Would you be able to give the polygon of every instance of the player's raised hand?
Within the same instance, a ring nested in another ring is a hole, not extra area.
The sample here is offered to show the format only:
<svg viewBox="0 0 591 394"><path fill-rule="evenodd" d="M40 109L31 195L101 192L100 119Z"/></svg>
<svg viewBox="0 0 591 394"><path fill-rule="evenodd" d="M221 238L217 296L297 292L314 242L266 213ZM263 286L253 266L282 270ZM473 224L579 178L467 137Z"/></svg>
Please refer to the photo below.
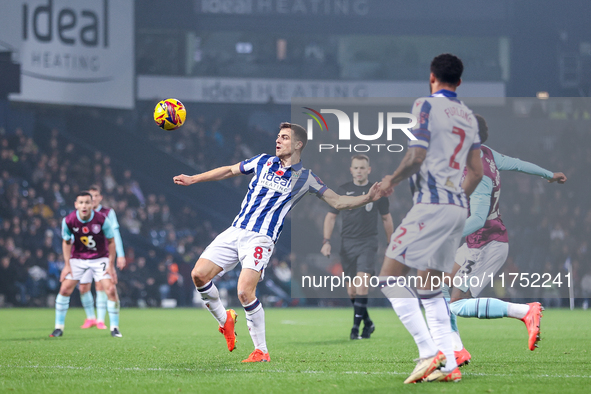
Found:
<svg viewBox="0 0 591 394"><path fill-rule="evenodd" d="M174 177L173 178L174 183L180 185L187 186L191 184L190 179L191 177L184 174L182 174Z"/></svg>
<svg viewBox="0 0 591 394"><path fill-rule="evenodd" d="M60 277L60 282L63 282L68 274L71 274L71 268L69 265L65 265L61 272Z"/></svg>
<svg viewBox="0 0 591 394"><path fill-rule="evenodd" d="M124 257L117 257L116 262L117 268L119 268L121 270L125 268L126 266L126 258Z"/></svg>
<svg viewBox="0 0 591 394"><path fill-rule="evenodd" d="M325 256L326 257L330 257L331 247L330 243L328 242L327 242L322 246L321 250L321 254Z"/></svg>
<svg viewBox="0 0 591 394"><path fill-rule="evenodd" d="M558 182L558 184L563 184L566 182L567 178L562 172L558 172L553 174L553 178L552 178L549 180L548 181L549 183Z"/></svg>

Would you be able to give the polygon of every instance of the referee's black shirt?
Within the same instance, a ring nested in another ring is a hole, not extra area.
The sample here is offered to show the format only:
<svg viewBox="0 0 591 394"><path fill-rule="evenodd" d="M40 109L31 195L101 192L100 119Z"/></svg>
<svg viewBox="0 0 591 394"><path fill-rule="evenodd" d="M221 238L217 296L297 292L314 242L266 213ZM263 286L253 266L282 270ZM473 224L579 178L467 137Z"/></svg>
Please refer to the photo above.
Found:
<svg viewBox="0 0 591 394"><path fill-rule="evenodd" d="M389 213L389 201L387 197L383 197L377 201L355 209L343 210L341 238L362 238L372 236L377 236L378 232L377 226L378 222L378 214L384 215ZM367 194L373 183L369 182L364 186L356 186L353 181L349 182L340 186L337 193L340 195L353 196L357 196ZM342 212L331 207L330 212L337 214Z"/></svg>

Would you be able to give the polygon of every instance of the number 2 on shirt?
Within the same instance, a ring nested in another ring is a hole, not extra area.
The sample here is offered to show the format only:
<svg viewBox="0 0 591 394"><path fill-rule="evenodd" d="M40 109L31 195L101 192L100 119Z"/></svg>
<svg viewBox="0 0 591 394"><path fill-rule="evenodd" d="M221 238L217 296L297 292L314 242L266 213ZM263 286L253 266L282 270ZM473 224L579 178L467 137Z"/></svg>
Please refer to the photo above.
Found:
<svg viewBox="0 0 591 394"><path fill-rule="evenodd" d="M460 169L460 165L459 163L455 161L456 156L462 148L465 138L465 131L462 129L457 127L453 127L452 132L454 134L456 134L460 136L460 141L459 143L454 150L454 151L450 159L449 166L453 168L458 170Z"/></svg>

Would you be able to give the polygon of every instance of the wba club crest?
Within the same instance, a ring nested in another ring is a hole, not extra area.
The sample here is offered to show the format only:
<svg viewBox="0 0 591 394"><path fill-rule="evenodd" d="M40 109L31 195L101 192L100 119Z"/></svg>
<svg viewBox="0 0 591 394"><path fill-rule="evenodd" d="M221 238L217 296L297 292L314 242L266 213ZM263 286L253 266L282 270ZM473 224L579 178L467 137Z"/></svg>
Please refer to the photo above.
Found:
<svg viewBox="0 0 591 394"><path fill-rule="evenodd" d="M98 234L101 230L101 226L98 224L93 224L92 227L92 231L94 234Z"/></svg>

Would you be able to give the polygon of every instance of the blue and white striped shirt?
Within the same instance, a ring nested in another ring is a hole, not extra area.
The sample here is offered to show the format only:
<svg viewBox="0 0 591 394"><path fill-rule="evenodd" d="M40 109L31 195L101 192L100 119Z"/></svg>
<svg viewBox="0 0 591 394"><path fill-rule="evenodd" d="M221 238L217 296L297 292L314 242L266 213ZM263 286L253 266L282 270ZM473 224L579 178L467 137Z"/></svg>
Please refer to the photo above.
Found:
<svg viewBox="0 0 591 394"><path fill-rule="evenodd" d="M418 172L409 179L414 204L448 204L467 207L467 199L461 187L461 180L469 151L481 148L477 122L471 110L458 99L455 92L442 89L429 97L417 99L413 105L412 113L417 117L418 123L412 131L417 140L410 140L408 147L419 147L427 150L426 157Z"/></svg>
<svg viewBox="0 0 591 394"><path fill-rule="evenodd" d="M241 162L240 169L243 174L255 174L250 182L248 191L241 205L241 210L232 223L233 227L245 229L269 236L275 242L278 238L283 227L285 217L294 205L309 192L321 197L328 188L312 171L304 168L301 162L287 167L282 167L279 157L265 154L261 154Z"/></svg>

